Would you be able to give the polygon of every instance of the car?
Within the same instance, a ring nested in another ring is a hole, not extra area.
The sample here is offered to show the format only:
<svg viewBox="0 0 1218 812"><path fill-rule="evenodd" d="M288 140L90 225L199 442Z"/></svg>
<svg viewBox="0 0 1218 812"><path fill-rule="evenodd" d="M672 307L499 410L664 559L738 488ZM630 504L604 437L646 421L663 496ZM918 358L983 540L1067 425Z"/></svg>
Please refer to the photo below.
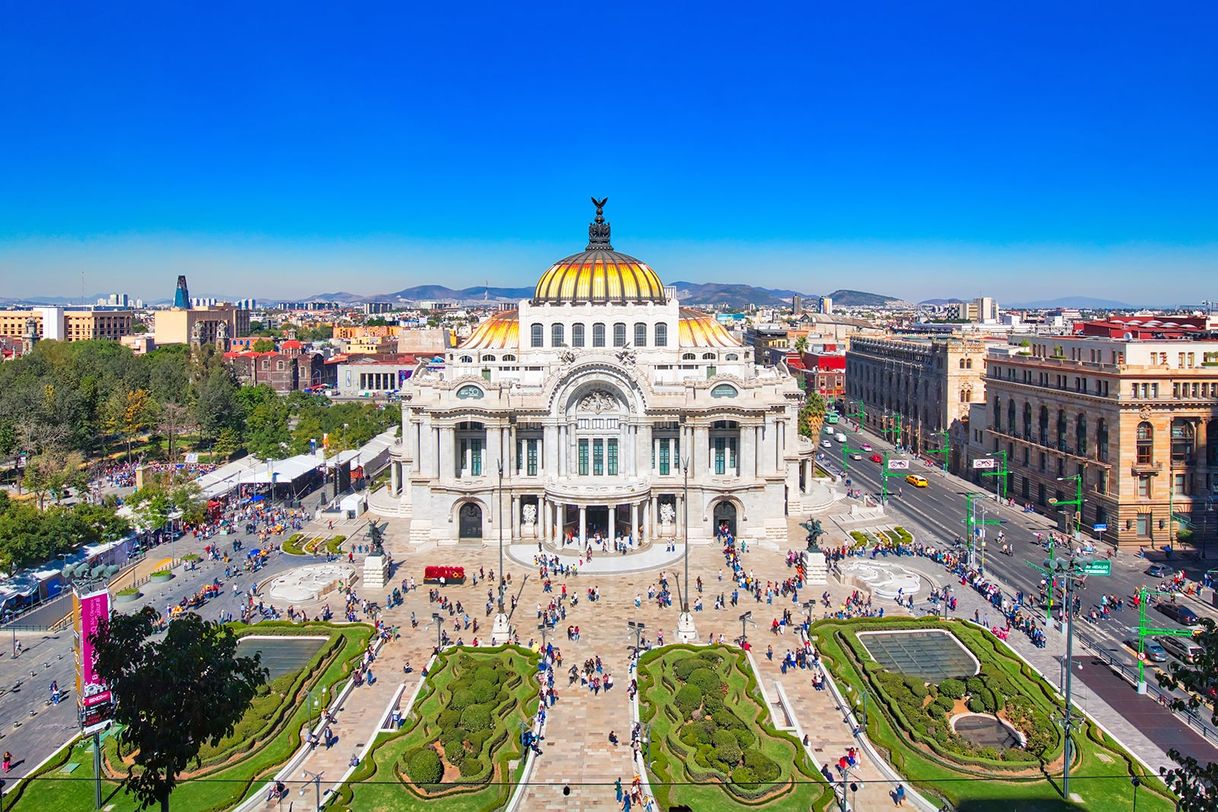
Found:
<svg viewBox="0 0 1218 812"><path fill-rule="evenodd" d="M1200 619L1195 612L1186 606L1175 603L1166 602L1162 602L1156 605L1160 612L1184 626L1189 627L1200 626Z"/></svg>
<svg viewBox="0 0 1218 812"><path fill-rule="evenodd" d="M1160 578L1171 577L1175 574L1173 570L1165 564L1155 563L1148 567L1146 574L1155 578Z"/></svg>
<svg viewBox="0 0 1218 812"><path fill-rule="evenodd" d="M914 474L910 474L905 477L906 482L918 488L924 488L928 486L928 480L924 477Z"/></svg>
<svg viewBox="0 0 1218 812"><path fill-rule="evenodd" d="M843 433L839 432L834 436L838 443L846 444L847 440L846 436Z"/></svg>
<svg viewBox="0 0 1218 812"><path fill-rule="evenodd" d="M1202 651L1199 645L1190 640L1178 637L1164 636L1155 639L1168 653L1187 664L1192 664L1195 660L1197 655Z"/></svg>
<svg viewBox="0 0 1218 812"><path fill-rule="evenodd" d="M823 430L823 433L832 437L835 433L835 429L830 425L826 425Z"/></svg>
<svg viewBox="0 0 1218 812"><path fill-rule="evenodd" d="M850 459L858 461L863 459L862 454L857 452L850 454Z"/></svg>
<svg viewBox="0 0 1218 812"><path fill-rule="evenodd" d="M827 448L832 448L833 446L832 441L825 439L821 441L822 447Z"/></svg>
<svg viewBox="0 0 1218 812"><path fill-rule="evenodd" d="M1168 656L1164 648L1152 639L1144 640L1143 647L1143 652L1147 662L1162 663L1168 661ZM1136 653L1138 650L1138 641L1135 639L1124 640L1126 646Z"/></svg>
<svg viewBox="0 0 1218 812"><path fill-rule="evenodd" d="M869 452L873 450L872 444L864 442L862 445L862 451Z"/></svg>
<svg viewBox="0 0 1218 812"><path fill-rule="evenodd" d="M872 453L869 458L871 462L879 464L882 463L883 459L879 453Z"/></svg>

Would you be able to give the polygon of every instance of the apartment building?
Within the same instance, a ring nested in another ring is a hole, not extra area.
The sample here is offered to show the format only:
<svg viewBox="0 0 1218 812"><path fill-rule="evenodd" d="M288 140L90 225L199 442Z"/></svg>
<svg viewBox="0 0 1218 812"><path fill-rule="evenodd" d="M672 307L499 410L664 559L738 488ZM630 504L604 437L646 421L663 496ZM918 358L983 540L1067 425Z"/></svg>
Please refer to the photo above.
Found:
<svg viewBox="0 0 1218 812"><path fill-rule="evenodd" d="M60 307L35 307L28 309L0 310L0 336L20 338L26 334L28 321L33 320L37 338L41 339L67 341L79 341L99 339L116 340L132 332L133 314L130 310L93 308L71 309Z"/></svg>

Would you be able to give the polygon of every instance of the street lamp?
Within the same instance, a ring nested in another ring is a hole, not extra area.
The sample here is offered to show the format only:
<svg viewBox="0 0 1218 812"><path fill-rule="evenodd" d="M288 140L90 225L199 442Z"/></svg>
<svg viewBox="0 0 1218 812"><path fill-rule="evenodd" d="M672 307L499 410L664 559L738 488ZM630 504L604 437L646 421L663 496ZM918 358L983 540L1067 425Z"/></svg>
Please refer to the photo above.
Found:
<svg viewBox="0 0 1218 812"><path fill-rule="evenodd" d="M432 617L437 630L437 643L436 652L439 653L442 647L442 635L443 617L437 612L433 612Z"/></svg>
<svg viewBox="0 0 1218 812"><path fill-rule="evenodd" d="M1083 476L1080 472L1072 476L1057 477L1056 481L1074 481L1076 486L1076 494L1074 500L1067 500L1051 498L1049 504L1055 506L1072 505L1075 509L1075 526L1074 537L1076 541L1081 540L1081 522L1083 510Z"/></svg>
<svg viewBox="0 0 1218 812"><path fill-rule="evenodd" d="M315 812L317 812L321 809L320 802L320 782L323 772L313 772L302 768L302 772L307 780L314 785L315 791ZM302 795L306 792L306 788L302 786L299 793Z"/></svg>
<svg viewBox="0 0 1218 812"><path fill-rule="evenodd" d="M634 633L635 639L634 653L637 660L641 646L641 637L646 627L645 623L631 620L627 624L630 630Z"/></svg>
<svg viewBox="0 0 1218 812"><path fill-rule="evenodd" d="M745 612L738 617L742 625L741 646L743 646L747 639L746 631L746 627L748 623L752 622L752 610Z"/></svg>
<svg viewBox="0 0 1218 812"><path fill-rule="evenodd" d="M494 645L500 645L506 643L510 640L510 630L508 618L505 611L505 591L506 585L504 569L504 550L503 543L504 523L503 496L503 478L504 468L502 456L497 460L498 478L498 526L499 568L497 573L498 581L498 610L493 623L491 639Z"/></svg>
<svg viewBox="0 0 1218 812"><path fill-rule="evenodd" d="M682 610L678 618L677 631L678 642L688 643L693 642L697 636L693 618L690 611L689 596L690 585L689 574L689 509L688 486L690 457L688 453L681 462L683 474L683 520L684 528L683 532L684 540L684 582L682 586Z"/></svg>

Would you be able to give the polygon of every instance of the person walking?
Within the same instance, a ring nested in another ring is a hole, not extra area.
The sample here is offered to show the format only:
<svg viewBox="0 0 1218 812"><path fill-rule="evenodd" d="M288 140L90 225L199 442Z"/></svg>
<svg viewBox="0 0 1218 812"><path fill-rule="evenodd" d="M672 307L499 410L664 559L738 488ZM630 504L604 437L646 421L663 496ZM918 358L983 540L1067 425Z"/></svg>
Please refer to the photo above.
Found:
<svg viewBox="0 0 1218 812"><path fill-rule="evenodd" d="M905 790L903 784L898 784L894 793L894 802L897 807L902 807L905 799Z"/></svg>
<svg viewBox="0 0 1218 812"><path fill-rule="evenodd" d="M11 752L5 751L3 755L3 769L5 773L10 772L12 767L13 759Z"/></svg>

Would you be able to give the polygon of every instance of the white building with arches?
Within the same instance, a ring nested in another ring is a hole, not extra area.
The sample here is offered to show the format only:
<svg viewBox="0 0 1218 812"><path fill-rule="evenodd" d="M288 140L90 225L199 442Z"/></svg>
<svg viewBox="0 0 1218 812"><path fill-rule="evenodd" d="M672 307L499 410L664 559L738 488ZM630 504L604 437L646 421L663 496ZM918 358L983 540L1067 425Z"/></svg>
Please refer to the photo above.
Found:
<svg viewBox="0 0 1218 812"><path fill-rule="evenodd" d="M402 393L402 439L392 454L390 490L397 514L411 517L410 541L452 543L467 539L504 540L561 544L562 540L630 536L637 542L684 537L687 493L690 542L708 542L725 522L739 537L786 542L788 514L800 513L804 484L810 481L815 445L799 436L797 421L803 394L785 371L755 365L750 348L741 345L710 315L682 306L649 265L613 250L600 205L586 250L555 263L540 277L533 297L484 321L461 346L447 353L443 362L419 366Z"/></svg>

